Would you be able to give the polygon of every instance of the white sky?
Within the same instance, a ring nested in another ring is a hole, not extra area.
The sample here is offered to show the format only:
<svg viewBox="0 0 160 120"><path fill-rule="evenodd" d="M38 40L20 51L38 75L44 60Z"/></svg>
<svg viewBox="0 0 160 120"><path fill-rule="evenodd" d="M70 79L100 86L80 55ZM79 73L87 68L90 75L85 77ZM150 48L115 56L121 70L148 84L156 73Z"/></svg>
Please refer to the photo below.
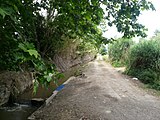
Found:
<svg viewBox="0 0 160 120"><path fill-rule="evenodd" d="M148 33L147 31L148 38L152 36L153 36L155 30L160 30L160 0L149 0L147 1L151 1L153 4L156 10L157 11L150 11L152 10L148 11L143 11L139 18L138 19L139 23L140 23L146 26L147 29L148 27ZM108 30L110 31L108 31L103 35L108 38L114 37L118 37L122 36L121 34L116 32L117 31L115 27L113 27Z"/></svg>
<svg viewBox="0 0 160 120"><path fill-rule="evenodd" d="M157 11L144 11L140 17L139 18L139 22L144 25L148 28L148 33L147 31L148 37L154 36L153 35L155 31L156 30L160 30L160 1L158 0L150 0L153 4L156 10Z"/></svg>

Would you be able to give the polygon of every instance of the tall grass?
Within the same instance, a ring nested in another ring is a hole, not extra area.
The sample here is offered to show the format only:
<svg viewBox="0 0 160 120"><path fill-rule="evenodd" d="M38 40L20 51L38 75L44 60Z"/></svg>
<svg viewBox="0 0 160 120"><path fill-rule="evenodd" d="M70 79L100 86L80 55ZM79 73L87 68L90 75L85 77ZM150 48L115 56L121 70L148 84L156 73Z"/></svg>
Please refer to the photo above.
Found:
<svg viewBox="0 0 160 120"><path fill-rule="evenodd" d="M129 54L128 55L128 63L126 67L126 73L130 75L135 76L141 80L143 82L151 85L153 88L160 89L160 41L156 40L150 40L148 41L143 41L138 44L134 45L130 50Z"/></svg>
<svg viewBox="0 0 160 120"><path fill-rule="evenodd" d="M118 67L126 65L128 61L127 62L128 58L128 54L129 48L135 43L131 40L129 39L125 39L121 38L123 39L117 39L119 40L115 41L111 44L109 44L109 49L108 54L109 52L109 57L110 61L113 66Z"/></svg>

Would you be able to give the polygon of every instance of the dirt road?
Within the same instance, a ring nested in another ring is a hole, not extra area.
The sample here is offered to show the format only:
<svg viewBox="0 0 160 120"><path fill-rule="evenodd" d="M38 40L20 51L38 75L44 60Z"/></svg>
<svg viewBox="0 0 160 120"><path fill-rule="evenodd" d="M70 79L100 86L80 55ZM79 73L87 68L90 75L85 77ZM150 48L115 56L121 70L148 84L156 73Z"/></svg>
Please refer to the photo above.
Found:
<svg viewBox="0 0 160 120"><path fill-rule="evenodd" d="M95 61L90 63L89 64L85 72L86 77L78 77L72 80L67 84L63 90L59 92L49 105L41 109L34 114L36 119L37 120L41 119L42 120L160 120L160 99L154 96L150 95L144 90L135 85L130 78L125 76L118 72L110 65L102 61L100 62Z"/></svg>

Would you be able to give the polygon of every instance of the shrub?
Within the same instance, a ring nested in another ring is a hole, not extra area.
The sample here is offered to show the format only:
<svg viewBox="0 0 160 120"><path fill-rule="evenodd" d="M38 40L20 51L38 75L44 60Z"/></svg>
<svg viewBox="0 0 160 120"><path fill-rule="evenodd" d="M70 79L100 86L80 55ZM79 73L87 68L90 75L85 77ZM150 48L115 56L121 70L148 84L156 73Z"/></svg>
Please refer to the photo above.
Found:
<svg viewBox="0 0 160 120"><path fill-rule="evenodd" d="M131 39L125 39L121 38L123 39L118 39L118 40L109 45L109 57L110 61L112 64L112 65L117 67L126 65L127 63L128 56L128 52L130 48L134 43Z"/></svg>
<svg viewBox="0 0 160 120"><path fill-rule="evenodd" d="M150 40L148 41L143 41L138 44L137 44L130 49L128 62L126 72L127 74L138 77L142 82L152 85L160 85L160 45L160 41L156 40Z"/></svg>

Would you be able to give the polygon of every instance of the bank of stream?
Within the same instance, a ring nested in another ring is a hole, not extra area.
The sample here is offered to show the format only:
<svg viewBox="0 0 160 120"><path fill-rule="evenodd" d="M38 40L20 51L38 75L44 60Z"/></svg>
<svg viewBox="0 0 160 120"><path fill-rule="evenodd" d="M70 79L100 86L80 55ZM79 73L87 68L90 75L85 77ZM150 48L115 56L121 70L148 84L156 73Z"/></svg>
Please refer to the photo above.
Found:
<svg viewBox="0 0 160 120"><path fill-rule="evenodd" d="M14 103L12 102L4 106L0 107L0 120L27 120L28 116L29 116L42 105L47 98L52 95L53 92L58 86L55 85L53 81L49 86L48 88L45 88L41 86L40 85L37 92L34 96L33 92L33 88L31 88L27 90L14 101ZM73 67L68 70L68 71L63 73L65 77L61 79L58 81L58 85L60 85L64 83L69 77L75 75L75 73L78 71L82 71L79 69L83 68L79 65L74 67ZM79 75L79 72L78 73Z"/></svg>

